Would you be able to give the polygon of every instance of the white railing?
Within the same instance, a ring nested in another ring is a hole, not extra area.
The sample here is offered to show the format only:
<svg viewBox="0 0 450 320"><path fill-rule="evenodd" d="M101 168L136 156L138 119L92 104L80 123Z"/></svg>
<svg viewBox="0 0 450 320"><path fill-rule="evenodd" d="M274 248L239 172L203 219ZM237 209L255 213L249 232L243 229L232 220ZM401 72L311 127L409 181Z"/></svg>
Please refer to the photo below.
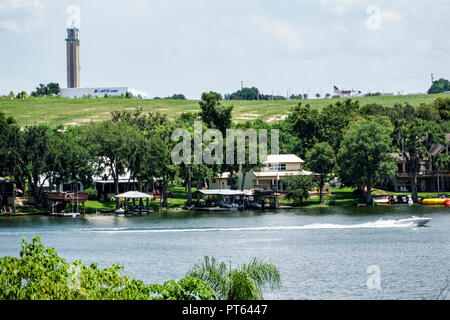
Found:
<svg viewBox="0 0 450 320"><path fill-rule="evenodd" d="M289 169L285 167L282 168L281 166L273 166L269 167L264 167L258 170L258 171L263 172L289 172L300 171L301 169L302 168L290 169Z"/></svg>

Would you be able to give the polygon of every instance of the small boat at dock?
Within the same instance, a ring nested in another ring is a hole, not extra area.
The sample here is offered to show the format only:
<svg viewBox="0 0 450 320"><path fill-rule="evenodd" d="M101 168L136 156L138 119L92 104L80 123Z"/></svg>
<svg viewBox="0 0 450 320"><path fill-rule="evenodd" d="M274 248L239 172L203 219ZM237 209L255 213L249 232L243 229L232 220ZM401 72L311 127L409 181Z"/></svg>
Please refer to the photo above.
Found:
<svg viewBox="0 0 450 320"><path fill-rule="evenodd" d="M49 214L50 216L61 217L75 218L80 217L81 214L78 212L58 212L56 213L51 213Z"/></svg>
<svg viewBox="0 0 450 320"><path fill-rule="evenodd" d="M434 198L432 199L423 199L422 202L423 205L450 205L450 199L442 198Z"/></svg>

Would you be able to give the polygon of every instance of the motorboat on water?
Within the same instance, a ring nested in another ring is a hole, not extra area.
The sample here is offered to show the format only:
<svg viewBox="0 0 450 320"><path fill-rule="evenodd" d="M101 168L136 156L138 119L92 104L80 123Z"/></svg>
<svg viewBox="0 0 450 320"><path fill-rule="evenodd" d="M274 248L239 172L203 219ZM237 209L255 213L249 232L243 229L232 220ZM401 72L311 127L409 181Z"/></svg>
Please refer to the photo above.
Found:
<svg viewBox="0 0 450 320"><path fill-rule="evenodd" d="M394 222L397 224L411 224L418 227L423 226L433 219L432 218L424 217L417 217L413 216L405 219L398 219Z"/></svg>

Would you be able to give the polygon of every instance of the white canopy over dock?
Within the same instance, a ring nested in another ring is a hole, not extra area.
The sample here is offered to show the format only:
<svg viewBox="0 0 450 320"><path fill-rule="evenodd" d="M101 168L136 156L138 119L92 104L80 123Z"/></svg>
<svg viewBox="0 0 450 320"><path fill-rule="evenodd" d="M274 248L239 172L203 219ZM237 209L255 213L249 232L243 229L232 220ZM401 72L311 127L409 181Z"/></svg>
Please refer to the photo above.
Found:
<svg viewBox="0 0 450 320"><path fill-rule="evenodd" d="M116 195L116 198L135 199L150 199L155 198L153 197L155 196L144 193L136 191L129 191L124 193Z"/></svg>
<svg viewBox="0 0 450 320"><path fill-rule="evenodd" d="M203 190L198 190L197 192L204 195L216 195L231 196L244 195L245 193L246 192L236 190L226 189L205 189Z"/></svg>
<svg viewBox="0 0 450 320"><path fill-rule="evenodd" d="M137 213L141 214L144 212L146 213L153 212L152 210L149 210L149 200L155 197L152 195L136 191L129 191L124 193L116 195L116 199L125 199L124 208L120 207L120 208L116 207L116 214L132 214ZM130 207L127 203L127 199L132 200L132 204ZM143 199L146 199L146 209L144 210ZM136 208L136 199L139 199L139 204Z"/></svg>

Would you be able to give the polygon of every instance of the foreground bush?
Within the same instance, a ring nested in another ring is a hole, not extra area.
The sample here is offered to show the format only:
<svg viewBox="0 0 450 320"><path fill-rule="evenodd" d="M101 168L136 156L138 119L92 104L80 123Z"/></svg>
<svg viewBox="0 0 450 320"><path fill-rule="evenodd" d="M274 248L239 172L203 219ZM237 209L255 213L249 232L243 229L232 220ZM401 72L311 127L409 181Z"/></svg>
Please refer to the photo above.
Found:
<svg viewBox="0 0 450 320"><path fill-rule="evenodd" d="M177 282L173 280L168 281L163 284L146 284L139 280L135 280L121 274L123 267L117 264L102 269L96 264L87 265L79 261L68 263L58 255L55 249L44 247L39 237L34 237L30 244L25 238L21 243L22 247L19 258L7 256L0 258L0 299L7 300L90 300L120 300L145 300L149 299L156 300L207 300L216 299L217 295L208 284L195 277L186 277Z"/></svg>
<svg viewBox="0 0 450 320"><path fill-rule="evenodd" d="M263 300L262 288L268 288L275 290L280 289L282 284L280 274L275 265L263 261L255 258L248 263L236 268L229 267L223 262L219 262L213 257L206 256L203 261L196 263L192 269L188 272L188 276L199 278L209 283L218 295L220 299L227 300Z"/></svg>

